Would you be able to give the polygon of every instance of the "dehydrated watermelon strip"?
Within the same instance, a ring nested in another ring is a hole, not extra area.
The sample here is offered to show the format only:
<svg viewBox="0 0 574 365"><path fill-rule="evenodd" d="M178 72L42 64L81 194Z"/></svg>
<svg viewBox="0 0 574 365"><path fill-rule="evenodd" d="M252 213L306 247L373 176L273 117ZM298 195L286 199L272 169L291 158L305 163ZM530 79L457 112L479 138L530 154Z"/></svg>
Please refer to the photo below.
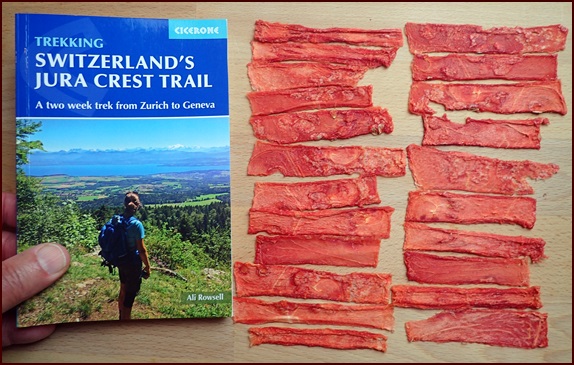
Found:
<svg viewBox="0 0 574 365"><path fill-rule="evenodd" d="M450 311L441 312L425 320L406 322L405 327L409 342L418 341L424 341L442 343L448 342L477 343L495 346L531 349L536 348L543 348L548 346L548 331L547 314L535 311L497 310L476 309L472 310Z"/></svg>
<svg viewBox="0 0 574 365"><path fill-rule="evenodd" d="M301 145L282 145L257 141L248 164L247 171L248 176L266 176L278 172L285 176L302 177L315 177L322 176L360 174L387 177L397 177L406 175L406 150L398 148L368 147L358 146L343 146L337 147Z"/></svg>
<svg viewBox="0 0 574 365"><path fill-rule="evenodd" d="M264 344L273 344L286 346L301 345L315 347L314 346L338 349L371 349L383 352L387 349L386 336L379 334L365 331L361 331L334 329L309 329L278 327L253 327L248 330L249 334L250 345L253 346Z"/></svg>
<svg viewBox="0 0 574 365"><path fill-rule="evenodd" d="M321 299L334 301L379 304L388 304L390 295L391 274L383 273L374 273L354 272L347 274L337 274L332 272L308 269L287 265L262 265L245 262L234 262L234 276L237 297L262 296L279 296L304 299Z"/></svg>
<svg viewBox="0 0 574 365"><path fill-rule="evenodd" d="M378 262L381 237L338 236L330 235L300 235L296 236L288 235L273 236L257 235L256 243L255 263L270 265L295 265L308 264L353 267L376 267Z"/></svg>
<svg viewBox="0 0 574 365"><path fill-rule="evenodd" d="M428 284L448 284L452 285L467 284L494 284L512 286L529 286L529 269L528 262L523 258L495 258L460 256L442 256L413 251L404 251L404 259L407 270L407 278L412 281Z"/></svg>
<svg viewBox="0 0 574 365"><path fill-rule="evenodd" d="M409 111L414 114L421 115L435 114L435 110L428 106L430 102L442 104L446 110L469 110L479 112L490 112L502 114L551 112L563 115L567 114L567 107L561 89L561 83L558 79L554 81L541 81L503 84L440 83L416 81L411 84L409 99Z"/></svg>
<svg viewBox="0 0 574 365"><path fill-rule="evenodd" d="M332 209L309 211L276 210L272 211L259 211L251 209L249 213L249 222L248 233L252 234L262 232L270 234L289 235L343 235L389 238L390 234L390 221L394 208L386 206L381 207L346 209Z"/></svg>
<svg viewBox="0 0 574 365"><path fill-rule="evenodd" d="M303 62L287 63L281 62L252 62L247 65L248 75L253 91L264 91L308 87L333 86L333 85L346 86L356 86L359 81L363 78L365 73L368 69L367 67L332 64L331 63Z"/></svg>
<svg viewBox="0 0 574 365"><path fill-rule="evenodd" d="M555 25L531 27L502 27L484 28L477 25L461 24L408 23L404 26L410 52L414 54L437 52L470 53L518 54L527 53L550 53L562 51L565 47L568 29L561 25Z"/></svg>
<svg viewBox="0 0 574 365"><path fill-rule="evenodd" d="M422 116L424 128L424 133L422 145L429 146L454 145L465 146L475 146L512 149L540 149L541 136L540 131L541 125L549 124L548 118L537 118L522 120L503 120L485 119L481 120L466 118L465 124L459 123L455 123L448 119L446 114L441 117L426 115Z"/></svg>
<svg viewBox="0 0 574 365"><path fill-rule="evenodd" d="M308 303L288 301L271 301L245 297L235 297L233 301L234 306L233 319L235 323L251 324L278 323L296 323L316 325L332 325L368 327L392 331L394 327L394 313L392 305L371 305L367 304L355 305L328 303Z"/></svg>
<svg viewBox="0 0 574 365"><path fill-rule="evenodd" d="M286 112L326 108L345 107L372 107L372 85L366 86L351 87L341 86L333 86L302 88L282 90L264 91L256 91L248 93L247 97L250 103L252 115L267 115Z"/></svg>
<svg viewBox="0 0 574 365"><path fill-rule="evenodd" d="M404 225L405 236L403 249L408 250L449 252L466 253L489 257L504 257L508 258L529 257L533 263L538 262L545 258L544 249L546 242L540 238L536 238L520 236L513 236L494 234L486 232L477 232L433 227L423 224L411 222L405 222Z"/></svg>
<svg viewBox="0 0 574 365"><path fill-rule="evenodd" d="M255 182L254 195L251 208L255 210L312 210L370 205L380 203L381 201L377 191L377 182L375 176L365 176L353 179L339 179L304 182L281 183L277 182Z"/></svg>
<svg viewBox="0 0 574 365"><path fill-rule="evenodd" d="M295 24L289 24L257 20L255 24L254 39L263 42L305 42L316 43L337 42L368 46L397 47L403 46L403 37L401 29L364 29L335 27L329 28L313 28Z"/></svg>
<svg viewBox="0 0 574 365"><path fill-rule="evenodd" d="M407 147L407 156L415 184L419 188L423 190L456 190L473 192L512 195L523 195L535 193L532 187L526 179L548 179L558 172L559 168L556 164L549 163L545 164L526 160L517 161L497 159L463 152L451 151L442 151L432 147L426 147L412 144Z"/></svg>
<svg viewBox="0 0 574 365"><path fill-rule="evenodd" d="M413 80L418 81L435 80L452 81L475 80L486 80L490 79L542 81L557 79L557 58L556 54L546 55L479 55L451 54L444 56L433 56L416 54L413 58L411 66Z"/></svg>
<svg viewBox="0 0 574 365"><path fill-rule="evenodd" d="M465 224L495 223L502 224L515 224L528 229L533 228L536 220L536 199L528 197L515 197L474 194L459 194L444 192L411 191L409 194L405 222L421 222L425 223L438 222Z"/></svg>
<svg viewBox="0 0 574 365"><path fill-rule="evenodd" d="M280 62L283 61L305 61L324 62L342 64L354 66L364 66L370 68L385 67L389 67L395 59L398 47L388 47L376 49L354 46L335 44L294 42L280 43L264 43L256 41L251 41L252 61Z"/></svg>
<svg viewBox="0 0 574 365"><path fill-rule="evenodd" d="M255 137L259 139L282 144L321 140L347 139L362 135L371 134L375 135L392 133L394 126L392 118L386 109L377 106L364 108L319 110L308 112L297 112L260 116L251 116L250 121Z"/></svg>
<svg viewBox="0 0 574 365"><path fill-rule="evenodd" d="M470 288L454 286L405 285L395 285L391 287L392 299L392 306L399 307L425 309L463 309L473 307L481 307L495 309L513 308L516 309L538 309L542 307L540 296L540 287L536 286L525 288Z"/></svg>

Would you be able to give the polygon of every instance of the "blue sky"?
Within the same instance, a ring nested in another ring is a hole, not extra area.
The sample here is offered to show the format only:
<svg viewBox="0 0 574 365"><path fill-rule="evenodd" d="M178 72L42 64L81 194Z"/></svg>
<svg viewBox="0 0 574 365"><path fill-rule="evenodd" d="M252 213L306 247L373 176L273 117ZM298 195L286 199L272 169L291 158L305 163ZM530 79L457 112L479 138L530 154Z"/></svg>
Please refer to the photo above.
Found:
<svg viewBox="0 0 574 365"><path fill-rule="evenodd" d="M229 146L229 117L211 117L209 118L158 119L39 119L42 123L42 130L29 138L42 141L45 150L49 152L74 149L102 149L165 148L177 146L194 147L218 147Z"/></svg>

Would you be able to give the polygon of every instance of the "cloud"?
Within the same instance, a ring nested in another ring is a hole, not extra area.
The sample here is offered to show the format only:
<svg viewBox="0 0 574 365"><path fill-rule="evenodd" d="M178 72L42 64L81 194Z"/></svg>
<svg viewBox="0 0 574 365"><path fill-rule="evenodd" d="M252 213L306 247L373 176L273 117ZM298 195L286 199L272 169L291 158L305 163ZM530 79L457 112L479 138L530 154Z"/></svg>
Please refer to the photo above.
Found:
<svg viewBox="0 0 574 365"><path fill-rule="evenodd" d="M174 145L168 146L169 151L170 150L173 150L178 149L185 148L185 146L181 144L176 144Z"/></svg>

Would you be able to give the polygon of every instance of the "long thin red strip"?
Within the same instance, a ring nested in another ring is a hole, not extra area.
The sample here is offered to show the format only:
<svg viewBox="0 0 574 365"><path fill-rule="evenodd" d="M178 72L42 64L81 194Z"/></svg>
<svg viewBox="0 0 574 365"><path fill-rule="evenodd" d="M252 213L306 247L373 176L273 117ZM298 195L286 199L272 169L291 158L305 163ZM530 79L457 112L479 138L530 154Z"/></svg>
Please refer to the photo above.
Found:
<svg viewBox="0 0 574 365"><path fill-rule="evenodd" d="M267 115L286 112L326 108L345 107L372 107L372 85L354 87L332 86L304 88L281 90L251 92L247 94L253 115Z"/></svg>
<svg viewBox="0 0 574 365"><path fill-rule="evenodd" d="M251 43L253 61L277 62L288 61L308 61L334 63L356 66L362 66L370 68L385 67L389 67L395 58L398 48L396 47L390 47L375 49L335 44L320 44L295 42L279 43L265 43L253 41Z"/></svg>
<svg viewBox="0 0 574 365"><path fill-rule="evenodd" d="M465 53L504 53L511 54L534 53L551 53L560 51L564 49L569 29L560 25L555 25L532 27L497 27L485 29L480 26L464 24L458 25L454 24L418 23L406 23L405 30L410 52L414 54L421 53L442 52Z"/></svg>
<svg viewBox="0 0 574 365"><path fill-rule="evenodd" d="M528 229L533 228L536 220L536 200L529 197L514 197L471 194L457 194L445 192L440 193L417 191L409 192L405 222L441 222L465 224L493 223L506 224L516 224Z"/></svg>
<svg viewBox="0 0 574 365"><path fill-rule="evenodd" d="M326 235L278 236L269 236L257 235L256 243L255 263L270 265L297 265L306 264L357 267L377 267L378 259L381 239L377 237L337 236Z"/></svg>
<svg viewBox="0 0 574 365"><path fill-rule="evenodd" d="M434 80L454 81L471 80L486 80L490 79L544 81L557 79L557 58L556 54L546 55L476 55L451 54L444 56L415 55L411 64L412 78L417 81Z"/></svg>
<svg viewBox="0 0 574 365"><path fill-rule="evenodd" d="M278 172L285 176L304 177L327 176L343 174L349 175L354 173L387 177L397 177L406 175L406 150L397 148L368 147L356 146L324 147L301 145L295 145L285 146L257 141L248 164L247 174L251 176L266 176Z"/></svg>
<svg viewBox="0 0 574 365"><path fill-rule="evenodd" d="M471 84L449 83L433 83L418 81L412 83L409 98L409 111L416 115L434 114L435 110L429 107L429 101L444 105L446 110L470 110L480 112L490 112L503 114L526 113L536 113L551 112L563 115L567 114L567 107L561 89L561 81L555 81L515 83L511 84Z"/></svg>
<svg viewBox="0 0 574 365"><path fill-rule="evenodd" d="M548 179L558 172L559 168L556 164L550 163L546 164L534 162L527 160L518 161L504 160L462 152L452 151L442 151L432 147L426 147L412 144L407 147L407 155L411 172L416 186L424 190L457 190L473 192L513 195L523 195L535 193L532 187L526 179Z"/></svg>
<svg viewBox="0 0 574 365"><path fill-rule="evenodd" d="M404 257L408 280L429 284L448 284L452 285L465 284L493 284L513 286L529 286L529 267L526 259L510 258L492 258L460 256L440 256L414 251L404 251Z"/></svg>
<svg viewBox="0 0 574 365"><path fill-rule="evenodd" d="M282 144L308 141L346 139L367 134L379 135L383 133L388 134L392 132L394 127L392 118L386 109L377 106L364 108L319 110L311 112L297 112L263 116L251 116L250 121L256 138Z"/></svg>
<svg viewBox="0 0 574 365"><path fill-rule="evenodd" d="M536 348L543 348L548 346L548 331L547 314L533 311L499 310L478 310L448 311L442 312L424 320L406 322L405 326L408 341L425 341L443 343L447 342L478 343L495 346L531 349Z"/></svg>
<svg viewBox="0 0 574 365"><path fill-rule="evenodd" d="M403 37L401 29L364 29L335 27L329 28L312 28L294 24L287 24L275 22L269 22L258 19L255 23L254 39L261 42L305 42L316 43L337 42L368 46L395 47L403 47Z"/></svg>
<svg viewBox="0 0 574 365"><path fill-rule="evenodd" d="M396 307L427 309L461 309L473 307L482 307L494 309L514 308L515 309L538 309L542 307L540 296L540 287L536 286L525 288L468 288L439 286L395 285L391 287L392 297L392 304Z"/></svg>
<svg viewBox="0 0 574 365"><path fill-rule="evenodd" d="M332 325L368 327L392 331L394 327L394 311L392 305L348 305L329 303L307 303L287 301L283 300L274 302L262 300L257 298L235 297L233 301L234 308L233 313L233 319L235 323L254 324L260 324L276 322L283 323L296 323L316 325Z"/></svg>
<svg viewBox="0 0 574 365"><path fill-rule="evenodd" d="M320 299L345 302L380 304L388 304L390 295L391 275L384 273L370 273L354 272L343 275L330 272L302 268L294 266L276 265L261 265L244 262L234 262L234 276L237 297L260 296L280 296L304 299Z"/></svg>
<svg viewBox="0 0 574 365"><path fill-rule="evenodd" d="M312 211L263 211L249 210L249 224L248 233L252 234L262 232L266 232L270 234L291 235L339 235L374 236L389 239L391 214L395 211L393 207L374 207L372 208L342 209L332 209Z"/></svg>
<svg viewBox="0 0 574 365"><path fill-rule="evenodd" d="M501 235L484 232L477 232L431 227L424 224L409 222L404 223L405 236L403 250L451 252L466 253L489 257L498 257L515 258L528 256L534 264L545 258L544 249L546 243L543 239L520 236L513 236Z"/></svg>
<svg viewBox="0 0 574 365"><path fill-rule="evenodd" d="M432 146L449 145L474 146L514 149L540 149L541 134L539 126L549 124L548 118L537 118L525 120L494 120L490 119L478 120L467 117L464 124L456 123L449 120L445 115L438 117L423 114L424 136L421 145Z"/></svg>
<svg viewBox="0 0 574 365"><path fill-rule="evenodd" d="M253 327L248 330L249 332L250 345L254 346L262 344L274 344L286 346L301 345L313 347L323 347L337 349L371 349L383 352L387 350L386 336L365 331L342 330L336 329L308 329L277 327Z"/></svg>
<svg viewBox="0 0 574 365"><path fill-rule="evenodd" d="M377 190L376 176L364 176L353 179L340 179L305 182L282 183L276 182L255 182L254 195L251 208L255 210L310 210L336 208L357 206L361 207L367 205L381 203Z"/></svg>
<svg viewBox="0 0 574 365"><path fill-rule="evenodd" d="M312 62L285 63L281 62L252 62L247 65L248 75L253 90L258 91L264 91L297 88L308 87L331 86L335 85L342 86L356 86L369 68L365 67Z"/></svg>

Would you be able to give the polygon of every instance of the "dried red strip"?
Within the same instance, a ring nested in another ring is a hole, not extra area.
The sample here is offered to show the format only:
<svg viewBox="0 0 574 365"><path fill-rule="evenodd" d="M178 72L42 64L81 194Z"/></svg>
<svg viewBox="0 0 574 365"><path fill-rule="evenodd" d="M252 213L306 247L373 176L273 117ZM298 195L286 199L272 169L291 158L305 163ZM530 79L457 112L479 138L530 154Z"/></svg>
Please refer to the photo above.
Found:
<svg viewBox="0 0 574 365"><path fill-rule="evenodd" d="M282 43L265 43L253 41L251 43L253 61L277 62L288 61L308 61L343 64L354 66L362 66L370 68L385 67L389 67L395 58L397 53L398 47L388 47L376 49L336 44L321 44L294 42Z"/></svg>
<svg viewBox="0 0 574 365"><path fill-rule="evenodd" d="M357 109L344 109L319 110L311 112L297 112L263 116L252 116L250 121L256 138L282 144L310 141L345 139L368 134L378 135L383 133L390 134L394 127L392 118L386 109L377 106Z"/></svg>
<svg viewBox="0 0 574 365"><path fill-rule="evenodd" d="M445 192L440 193L417 191L409 192L405 222L442 222L464 224L495 223L504 224L515 224L531 230L536 220L536 200L529 197L516 197L463 194L457 194Z"/></svg>
<svg viewBox="0 0 574 365"><path fill-rule="evenodd" d="M549 163L545 164L525 160L519 161L503 160L476 155L464 152L448 151L442 151L432 147L424 147L414 144L407 146L407 154L410 169L417 187L424 190L459 190L473 192L513 195L533 194L535 190L528 184L527 179L548 179L558 172L559 168L556 164Z"/></svg>
<svg viewBox="0 0 574 365"><path fill-rule="evenodd" d="M363 77L368 68L359 66L340 65L327 63L307 62L294 63L272 62L254 62L247 65L248 75L253 90L258 91L264 91L297 88L308 87L331 86L335 85L342 86L355 86Z"/></svg>
<svg viewBox="0 0 574 365"><path fill-rule="evenodd" d="M376 176L366 176L353 179L341 179L306 182L281 183L275 182L255 182L252 210L310 210L336 208L356 206L360 207L371 204L377 204L381 202L377 189Z"/></svg>
<svg viewBox="0 0 574 365"><path fill-rule="evenodd" d="M451 54L444 56L414 55L411 67L413 80L419 81L432 80L456 81L469 80L486 80L491 79L544 81L557 79L557 58L556 54L546 55L474 55Z"/></svg>
<svg viewBox="0 0 574 365"><path fill-rule="evenodd" d="M406 322L405 326L408 341L424 341L442 343L448 342L477 343L495 346L531 349L536 348L543 348L548 346L548 331L547 314L534 311L496 310L477 310L449 311L439 313L425 320Z"/></svg>
<svg viewBox="0 0 574 365"><path fill-rule="evenodd" d="M397 285L391 286L392 298L392 305L399 307L425 309L461 309L473 307L483 307L493 309L502 309L506 308L523 309L540 309L542 305L540 298L540 287L536 286L525 288L465 288L457 287L437 286Z"/></svg>
<svg viewBox="0 0 574 365"><path fill-rule="evenodd" d="M406 175L406 150L397 148L368 147L358 146L324 147L301 145L295 145L285 146L257 141L248 164L247 173L251 176L266 176L278 172L285 176L306 177L325 176L354 173L387 177L397 177Z"/></svg>
<svg viewBox="0 0 574 365"><path fill-rule="evenodd" d="M275 265L261 265L244 262L234 262L234 275L237 297L260 296L280 296L304 299L319 299L346 302L381 304L388 304L390 295L391 274L381 273L369 273L355 272L343 275L330 272L302 268L293 266Z"/></svg>
<svg viewBox="0 0 574 365"><path fill-rule="evenodd" d="M259 324L276 322L283 323L295 323L317 325L332 325L368 327L392 331L394 327L394 320L393 307L389 305L349 305L325 303L306 303L281 300L276 302L265 301L260 299L236 297L234 301L233 319L235 323L254 324Z"/></svg>
<svg viewBox="0 0 574 365"><path fill-rule="evenodd" d="M426 284L448 284L452 285L465 284L494 284L512 286L529 286L529 267L526 259L512 258L492 258L461 256L440 256L414 251L404 251L404 257L408 280Z"/></svg>
<svg viewBox="0 0 574 365"><path fill-rule="evenodd" d="M424 136L421 144L428 146L450 145L469 146L475 146L499 148L516 149L540 149L540 144L541 138L539 126L549 124L548 118L538 118L523 120L493 120L491 119L479 120L467 118L465 124L454 123L447 118L445 113L442 118L423 114Z"/></svg>
<svg viewBox="0 0 574 365"><path fill-rule="evenodd" d="M405 30L410 52L414 54L435 52L516 54L529 53L551 53L560 51L564 49L568 32L567 28L560 25L555 25L532 27L497 27L485 29L477 25L434 24L406 23Z"/></svg>
<svg viewBox="0 0 574 365"><path fill-rule="evenodd" d="M286 112L315 109L342 107L372 107L372 85L355 87L332 86L290 89L286 90L258 91L248 93L247 97L250 103L252 115L267 115Z"/></svg>
<svg viewBox="0 0 574 365"><path fill-rule="evenodd" d="M331 329L308 329L275 327L253 327L248 329L249 333L250 345L253 346L264 344L273 344L286 346L301 345L313 347L323 347L337 349L371 349L383 352L387 350L386 337L385 335L362 331Z"/></svg>
<svg viewBox="0 0 574 365"><path fill-rule="evenodd" d="M389 238L390 232L390 220L395 208L389 207L372 207L374 208L340 209L334 209L311 211L291 211L279 210L271 212L250 210L248 233L252 234L262 232L271 234L290 235L339 235L372 236L384 238Z"/></svg>
<svg viewBox="0 0 574 365"><path fill-rule="evenodd" d="M403 37L401 29L376 29L372 30L368 29L346 28L335 27L331 28L312 28L294 24L274 23L261 20L257 20L255 24L254 39L261 42L305 42L316 43L337 42L368 46L395 47L403 47Z"/></svg>
<svg viewBox="0 0 574 365"><path fill-rule="evenodd" d="M417 81L412 83L409 98L409 111L416 115L435 114L434 110L428 106L430 101L443 105L446 110L470 110L480 112L490 112L504 114L509 114L526 112L532 113L554 112L565 116L567 109L561 89L561 81L555 81L514 83L510 84L470 84L448 83L432 83Z"/></svg>
<svg viewBox="0 0 574 365"><path fill-rule="evenodd" d="M508 258L529 257L533 263L539 262L546 257L544 254L545 241L540 238L533 238L521 236L513 236L501 235L484 232L477 232L438 228L419 223L405 222L404 224L405 236L403 250L451 252L466 253L489 257L503 257Z"/></svg>
<svg viewBox="0 0 574 365"><path fill-rule="evenodd" d="M378 259L381 239L377 237L372 237L317 235L287 236L269 236L257 235L256 243L255 263L270 265L297 265L308 264L353 267L377 267Z"/></svg>

